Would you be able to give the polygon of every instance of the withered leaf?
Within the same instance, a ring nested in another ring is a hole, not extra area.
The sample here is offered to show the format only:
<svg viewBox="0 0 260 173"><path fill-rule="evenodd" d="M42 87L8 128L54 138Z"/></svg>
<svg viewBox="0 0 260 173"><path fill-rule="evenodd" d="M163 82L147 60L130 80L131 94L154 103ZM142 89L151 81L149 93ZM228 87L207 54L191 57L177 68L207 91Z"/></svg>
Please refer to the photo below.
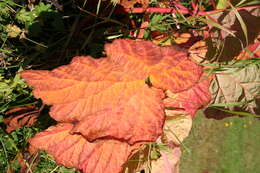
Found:
<svg viewBox="0 0 260 173"><path fill-rule="evenodd" d="M179 168L181 153L181 149L178 147L176 147L172 149L166 152L167 151L161 151L161 156L158 160L152 161L152 168L151 173L179 173Z"/></svg>
<svg viewBox="0 0 260 173"><path fill-rule="evenodd" d="M192 125L192 118L187 112L183 111L170 110L166 110L166 120L164 126L164 132L160 139L156 142L166 147L168 149L166 150L160 150L160 156L157 160L153 160L151 163L152 170L150 171L153 173L158 173L162 172L167 173L179 173L179 166L180 162L181 152L180 146L183 140L189 135Z"/></svg>
<svg viewBox="0 0 260 173"><path fill-rule="evenodd" d="M91 143L86 140L85 138L80 135L75 134L73 135L69 133L73 127L73 125L69 123L62 123L56 126L53 126L44 131L37 134L34 138L30 140L31 147L44 150L53 155L57 163L62 165L76 167L86 173L105 173L103 172L113 173L120 172L123 164L139 146L138 144L131 146L129 144L115 140L102 140Z"/></svg>
<svg viewBox="0 0 260 173"><path fill-rule="evenodd" d="M159 88L165 90L169 90L175 93L180 92L192 87L200 78L202 74L202 68L188 59L188 54L186 51L175 46L169 46L161 47L156 45L151 42L145 41L135 41L126 39L124 40L116 40L111 44L107 44L105 47L108 57L114 62L124 67L124 72L138 79L142 79L149 76L152 84L155 88Z"/></svg>
<svg viewBox="0 0 260 173"><path fill-rule="evenodd" d="M188 136L192 126L192 120L191 116L183 114L174 117L166 116L168 117L165 123L164 128L164 134L162 138L162 142L171 146L177 146L181 145L181 142Z"/></svg>
<svg viewBox="0 0 260 173"><path fill-rule="evenodd" d="M165 105L166 107L175 108L178 110L182 110L188 113L193 117L195 116L196 111L204 106L208 105L209 101L210 103L211 96L209 92L209 88L210 82L212 77L208 77L204 75L201 79L196 85L185 91L177 93L173 93L169 91L166 92L168 97L164 100Z"/></svg>
<svg viewBox="0 0 260 173"><path fill-rule="evenodd" d="M98 138L109 137L126 140L130 143L141 141L154 141L161 133L164 120L164 116L162 99L164 98L163 89L169 89L173 92L179 92L191 87L199 80L202 72L202 68L189 60L187 57L187 53L172 47L160 47L150 42L144 41L122 40L116 40L111 44L107 44L105 48L108 57L97 60L87 57L75 57L70 65L63 66L50 71L26 71L22 72L22 76L35 88L33 92L36 97L42 98L45 103L53 105L50 114L55 120L63 122L79 122L75 130L81 132L88 139L92 141ZM153 87L148 87L145 83L146 77L150 77ZM117 126L113 126L120 121L122 121ZM92 124L99 123L98 127Z"/></svg>
<svg viewBox="0 0 260 173"><path fill-rule="evenodd" d="M84 172L105 172L110 173L119 172L122 164L126 161L133 151L132 147L147 142L154 142L162 134L165 117L164 106L165 91L169 90L174 94L182 93L177 97L184 98L181 103L175 103L176 106L192 114L198 108L205 104L208 97L204 97L208 91L205 84L201 89L200 83L201 83L202 68L188 59L186 51L173 47L160 47L148 41L137 41L126 39L119 39L110 44L105 45L105 50L107 54L107 58L94 59L90 57L74 57L70 64L62 66L51 71L43 70L28 70L21 73L22 77L34 88L33 92L36 97L42 99L45 104L52 105L50 115L56 120L63 123L61 126L53 127L46 131L41 133L31 140L31 144L36 148L45 150L52 154L58 163L68 166L72 166L76 167ZM182 104L189 99L196 99L193 101L198 101L198 97L203 96L202 101L197 103L195 107ZM150 84L145 83L149 78ZM116 152L109 148L116 148ZM202 91L203 87L207 90ZM203 92L201 95L197 92Z"/></svg>
<svg viewBox="0 0 260 173"><path fill-rule="evenodd" d="M230 31L229 33L224 31L224 29L218 29L214 27L211 28L210 31L214 35L211 37L217 38L215 37L220 37L220 40L225 40L223 47L223 50L221 50L221 54L219 55L220 59L218 60L223 61L228 61L232 60L235 56L238 56L242 49L248 45L246 44L252 44L259 34L260 30L260 9L258 8L251 8L253 9L248 9L239 10L237 15L234 10L229 11L225 11L208 16L223 27L229 30ZM238 15L242 18L242 22L238 20ZM230 32L234 34L234 36L231 36Z"/></svg>
<svg viewBox="0 0 260 173"><path fill-rule="evenodd" d="M260 42L258 42L247 46L244 50L242 50L236 59L238 60L242 60L258 57L259 59L260 55Z"/></svg>
<svg viewBox="0 0 260 173"><path fill-rule="evenodd" d="M162 91L158 89L148 87L143 80L135 80L135 79L123 81L124 74L119 74L118 69L113 70L109 68L113 65L111 64L106 68L104 61L97 60L97 65L94 59L78 57L68 66L63 66L52 71L25 71L22 75L31 85L35 87L34 95L42 98L45 103L49 104L53 104L50 114L56 120L62 122L77 122L76 131L80 131L88 139L92 141L98 138L105 137L114 138L127 140L130 144L139 141L154 141L161 133L164 120L164 116L162 99L164 95ZM93 72L97 69L97 73Z"/></svg>
<svg viewBox="0 0 260 173"><path fill-rule="evenodd" d="M15 130L24 126L27 127L31 127L37 121L39 114L39 108L34 105L29 105L31 106L25 106L12 109L6 112L5 115L10 117L4 119L4 122L7 126L6 130L8 134Z"/></svg>
<svg viewBox="0 0 260 173"><path fill-rule="evenodd" d="M254 112L259 106L254 100L260 93L260 70L259 65L255 64L252 64L241 69L237 68L226 68L226 70L217 74L215 79L212 82L210 88L212 94L212 98L211 102L212 104L217 103L222 103L247 102L252 101L249 103L245 104L245 109L251 112ZM229 106L229 109L234 110L234 106Z"/></svg>
<svg viewBox="0 0 260 173"><path fill-rule="evenodd" d="M160 105L162 102L162 97L158 91L158 90L150 88L142 82L128 84L121 87L125 90L121 90L118 87L118 92L122 92L121 97L120 103L114 107L110 107L97 112L89 116L87 116L78 123L73 130L73 132L79 132L83 135L89 140L92 141L98 138L109 137L116 137L120 139L126 139L131 145L137 141L155 141L160 134L161 134L161 130L164 119L163 107Z"/></svg>

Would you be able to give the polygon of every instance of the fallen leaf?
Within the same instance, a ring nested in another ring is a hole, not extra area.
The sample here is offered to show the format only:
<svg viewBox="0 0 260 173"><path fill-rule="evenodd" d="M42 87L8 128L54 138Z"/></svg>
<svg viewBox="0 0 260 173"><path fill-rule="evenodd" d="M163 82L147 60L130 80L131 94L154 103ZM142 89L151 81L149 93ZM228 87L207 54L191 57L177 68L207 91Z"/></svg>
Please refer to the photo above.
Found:
<svg viewBox="0 0 260 173"><path fill-rule="evenodd" d="M255 43L248 46L243 50L241 52L236 59L239 60L244 60L256 57L258 57L259 59L260 55L260 43L258 42L259 43Z"/></svg>
<svg viewBox="0 0 260 173"><path fill-rule="evenodd" d="M260 93L260 69L258 65L256 64L251 64L241 69L237 68L226 68L226 70L217 74L215 78L212 82L210 88L210 90L212 94L212 98L211 102L212 104L221 103L225 103L244 102L246 103L244 108L250 112L254 112L259 106L254 100ZM231 110L234 110L235 106L231 105L227 107Z"/></svg>
<svg viewBox="0 0 260 173"><path fill-rule="evenodd" d="M173 93L169 90L165 93L168 97L163 101L167 109L168 106L170 110L174 109L178 110L182 110L188 113L193 117L194 117L197 110L209 104L211 97L208 89L210 84L211 78L210 80L211 77L204 76L196 85L185 91L177 93Z"/></svg>
<svg viewBox="0 0 260 173"><path fill-rule="evenodd" d="M25 106L12 109L6 112L5 115L10 117L4 119L4 122L7 126L6 130L8 134L15 130L24 126L26 127L30 127L34 125L34 124L37 120L39 115L39 108L34 105L29 105L31 106Z"/></svg>
<svg viewBox="0 0 260 173"><path fill-rule="evenodd" d="M180 47L183 48L188 49L197 42L201 40L201 36L200 36L196 33L197 34L186 32L188 33L181 33L177 32L172 35L172 36L174 40L175 44L176 44Z"/></svg>
<svg viewBox="0 0 260 173"><path fill-rule="evenodd" d="M139 145L135 145L131 146L129 144L115 140L100 140L92 143L88 142L85 138L80 135L74 134L73 136L70 132L73 127L73 125L69 123L66 123L53 126L44 131L37 134L34 138L29 141L32 147L31 151L35 150L36 148L44 150L51 154L55 159L57 163L62 165L76 167L85 173L105 173L103 172L113 173L120 172L124 163L132 154L135 150L139 148Z"/></svg>
<svg viewBox="0 0 260 173"><path fill-rule="evenodd" d="M142 141L155 141L161 133L162 126L164 121L164 116L162 102L162 96L158 90L154 90L145 85L144 82L139 82L138 84L132 83L124 84L121 88L116 89L119 93L123 93L119 96L121 96L120 104L114 107L111 107L95 113L90 116L87 116L83 119L73 128L73 132L79 132L87 138L88 140L93 141L98 138L111 137L111 136L118 139L122 139L126 140L131 144ZM111 102L112 105L112 99Z"/></svg>
<svg viewBox="0 0 260 173"><path fill-rule="evenodd" d="M164 105L165 91L168 90L175 94L182 93L177 97L188 99L196 99L193 101L198 101L198 97L208 92L207 88L201 95L194 92L202 92L200 86L202 71L202 67L189 60L187 52L172 46L166 47L160 47L148 41L137 41L126 39L120 39L105 45L106 58L94 59L90 57L75 57L69 65L62 66L51 71L41 70L27 70L21 73L22 77L34 88L33 93L37 98L41 98L45 104L52 105L50 114L56 121L66 123L41 133L31 140L31 143L35 148L47 150L56 160L60 164L76 167L84 172L92 171L113 173L120 171L122 165L130 156L132 152L129 148L148 142L155 142L162 133L165 119ZM196 103L196 107L184 106L188 112L204 105L204 101ZM83 163L80 159L85 155L90 156ZM174 104L183 110L183 103L178 104ZM116 149L117 152L111 151L111 147ZM106 158L97 159L101 155ZM114 161L109 160L110 156ZM183 96L186 92L187 97ZM43 141L52 141L47 143Z"/></svg>
<svg viewBox="0 0 260 173"><path fill-rule="evenodd" d="M126 140L130 143L134 143L140 141L154 141L161 133L164 120L164 115L162 99L164 95L162 91L158 89L148 87L144 81L134 81L126 82L114 79L113 73L111 79L97 80L95 78L99 78L98 73L90 72L91 66L84 66L84 63L80 64L79 62L88 62L89 58L75 58L71 66L62 66L65 68L59 68L51 72L45 71L25 71L22 75L31 85L35 86L34 95L41 98L48 104L54 104L50 113L55 120L62 122L73 122L77 125L75 131L79 130L88 139L92 141L97 138L104 137L122 139ZM69 76L65 70L75 75L75 77L71 75L69 80L65 78ZM105 69L106 65L102 70L109 74ZM72 70L78 68L77 72ZM82 79L77 79L81 75ZM91 77L95 79L91 82ZM54 84L59 82L59 85ZM85 79L90 81L84 81Z"/></svg>
<svg viewBox="0 0 260 173"><path fill-rule="evenodd" d="M145 76L150 78L153 87L158 88L165 90L169 89L170 90L175 93L183 91L193 86L200 78L202 74L202 67L194 63L188 59L188 53L183 49L179 48L175 46L170 46L160 47L156 45L151 42L145 41L135 41L126 39L124 40L116 40L111 44L107 44L105 48L107 55L112 61L117 63L125 69L124 72L126 72L133 77L138 78L144 79ZM116 47L116 51L114 51ZM131 67L131 71L129 70Z"/></svg>
<svg viewBox="0 0 260 173"><path fill-rule="evenodd" d="M176 44L184 44L188 42L192 36L192 34L190 33L181 33L177 32L173 34L174 40Z"/></svg>
<svg viewBox="0 0 260 173"><path fill-rule="evenodd" d="M194 62L198 63L201 63L206 60L206 54L208 50L208 45L207 47L206 41L200 40L202 41L199 41L192 45L189 49L189 54L190 60L191 58Z"/></svg>
<svg viewBox="0 0 260 173"><path fill-rule="evenodd" d="M259 7L254 9L247 9L239 10L237 15L234 10L221 12L208 16L220 25L225 28L231 32L227 32L222 29L217 28L213 26L210 26L210 32L212 35L212 37L217 38L217 37L221 40L225 40L223 47L219 56L220 57L219 61L229 61L235 59L233 58L239 55L239 54L247 44L253 44L255 39L259 35L260 29L259 24L260 26L260 11ZM238 15L242 18L242 22L238 20ZM233 37L230 33L234 33ZM248 31L245 33L246 29Z"/></svg>
<svg viewBox="0 0 260 173"><path fill-rule="evenodd" d="M164 126L164 134L162 138L163 143L172 146L177 146L181 145L181 142L188 136L192 126L192 120L191 116L187 115L188 114L184 114L180 116L171 117L167 116L167 119Z"/></svg>
<svg viewBox="0 0 260 173"><path fill-rule="evenodd" d="M34 95L39 98L42 98L44 103L53 105L50 114L56 120L62 122L70 122L79 123L75 130L81 132L88 139L92 141L97 138L110 137L127 140L130 144L140 141L154 141L161 133L164 120L164 106L162 102L164 95L161 89L169 89L173 92L179 92L191 87L200 77L202 72L202 68L189 60L186 53L173 47L160 47L150 42L144 41L122 40L116 40L111 44L107 44L105 48L108 58L103 58L96 60L89 57L75 57L70 65L60 67L51 71L43 71L39 70L22 72L22 75L30 85L34 87ZM154 88L146 85L145 80L149 77ZM99 124L99 126L93 126L94 122ZM120 123L116 126L114 125L120 121L125 123Z"/></svg>
<svg viewBox="0 0 260 173"><path fill-rule="evenodd" d="M156 141L160 145L166 146L167 150L160 150L160 158L151 162L151 168L152 166L151 172L154 173L162 173L160 172L169 173L179 173L179 167L181 155L181 151L180 146L183 140L188 137L192 127L192 117L186 112L182 111L170 110L166 110L166 120L164 126L164 132L160 139Z"/></svg>
<svg viewBox="0 0 260 173"><path fill-rule="evenodd" d="M152 166L151 173L179 173L179 166L181 154L181 149L178 147L176 147L168 151L160 151L161 157L155 161L152 161Z"/></svg>

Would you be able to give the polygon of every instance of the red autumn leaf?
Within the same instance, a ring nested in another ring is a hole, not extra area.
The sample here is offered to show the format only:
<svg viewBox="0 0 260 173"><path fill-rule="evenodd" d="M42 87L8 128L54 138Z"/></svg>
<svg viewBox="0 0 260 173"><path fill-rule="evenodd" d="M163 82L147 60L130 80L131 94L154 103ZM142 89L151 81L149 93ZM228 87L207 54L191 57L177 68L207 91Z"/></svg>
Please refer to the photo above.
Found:
<svg viewBox="0 0 260 173"><path fill-rule="evenodd" d="M256 43L250 45L245 48L245 50L241 51L237 58L235 59L239 60L243 60L252 58L256 57L260 57L260 42Z"/></svg>
<svg viewBox="0 0 260 173"><path fill-rule="evenodd" d="M114 107L109 108L99 111L95 113L90 116L87 116L78 123L77 123L72 132L79 132L85 136L88 140L92 141L97 138L108 137L115 137L119 139L126 139L131 145L137 141L155 141L161 133L164 119L163 107L161 106L163 95L156 89L149 88L148 86L144 85L144 82L138 82L136 83L128 84L121 88L124 90L118 88L118 92L121 93L120 103ZM112 105L112 99L111 102Z"/></svg>
<svg viewBox="0 0 260 173"><path fill-rule="evenodd" d="M52 117L58 121L65 122L72 122L76 121L77 126L86 137L87 139L92 140L102 137L109 137L126 140L130 143L134 143L140 141L154 141L161 133L164 120L164 115L162 99L164 95L161 90L150 88L146 85L144 81L134 81L126 82L120 81L116 82L115 79L94 80L92 81L77 80L71 76L72 79L65 79L69 75L64 72L68 66L62 66L65 68L60 68L48 73L43 73L46 71L26 71L22 74L31 85L35 86L34 94L38 97L40 97L49 104L54 104L50 112ZM78 64L82 65L78 62L88 61L88 58L75 58L71 65L72 67ZM83 67L84 63L81 67L77 67L83 71L84 69L89 70L89 66ZM67 84L71 82L73 86L63 86L62 83ZM87 72L81 76L89 77ZM98 76L98 71L96 76L95 74L88 73L96 77ZM64 73L64 78L60 77L62 73ZM75 72L80 76L81 72ZM63 87L65 89L56 88L55 87ZM47 81L53 85L46 84ZM76 73L71 70L70 73ZM54 83L59 83L59 86ZM38 86L40 89L36 90Z"/></svg>
<svg viewBox="0 0 260 173"><path fill-rule="evenodd" d="M134 146L144 142L155 141L162 133L165 116L163 99L165 98L164 90L169 90L174 93L184 92L190 88L196 87L196 83L200 80L202 72L202 68L191 61L187 57L187 52L173 47L159 47L148 41L142 41L124 40L120 39L104 46L108 57L99 59L93 59L90 57L75 57L69 65L62 66L51 71L37 70L28 70L21 73L22 77L34 88L33 94L38 98L41 98L45 104L52 105L50 115L59 122L66 122L66 129L53 127L55 130L49 129L50 133L61 134L63 135L48 135L47 140L38 135L30 142L34 147L46 150L54 156L58 163L68 166L74 166L86 172L94 169L93 173L97 172L118 172L118 165L120 165L126 161L133 149L126 153L125 147ZM100 151L108 152L103 155L112 154L114 160L120 161L120 164L115 164L107 159L99 160ZM118 155L107 151L111 145L117 148ZM85 157L90 149L93 154L91 157ZM111 167L106 171L106 164L113 165L117 168ZM84 163L78 159L84 156L85 160ZM42 134L44 137L47 132L43 132ZM44 142L49 140L49 145ZM98 145L102 148L95 149ZM148 78L150 83L146 84ZM87 147L86 151L82 147ZM65 132L57 132L60 130Z"/></svg>
<svg viewBox="0 0 260 173"><path fill-rule="evenodd" d="M187 112L193 117L194 117L197 110L208 104L211 98L211 96L209 91L210 79L207 77L203 77L205 78L201 78L201 79L196 85L189 89L185 91L175 94L172 93L168 91L167 93L168 97L169 98L164 99L165 106L167 107L171 107L177 109L182 109L186 112Z"/></svg>
<svg viewBox="0 0 260 173"><path fill-rule="evenodd" d="M194 85L195 82L199 80L202 70L199 66L190 61L187 57L187 53L172 47L160 47L146 41L121 40L117 40L110 44L106 45L106 50L108 57L97 60L84 57L75 57L70 65L60 67L51 71L26 71L21 74L27 81L31 85L35 88L34 93L35 96L43 99L46 104L52 104L51 115L55 120L63 122L79 122L76 131L80 131L87 139L92 140L102 137L109 137L126 140L130 143L134 143L140 141L154 141L161 134L164 118L163 105L162 101L163 95L162 91L155 88L170 89L171 91L176 92L182 91ZM149 76L154 88L149 88L144 81ZM107 124L117 124L119 121L123 122L114 127ZM99 124L99 126L92 126L94 122ZM142 105L141 109L136 105Z"/></svg>
<svg viewBox="0 0 260 173"><path fill-rule="evenodd" d="M4 122L7 126L6 130L8 134L15 130L24 126L29 127L31 127L37 120L39 114L39 110L36 106L32 105L28 106L25 106L12 109L4 114L10 117L4 119Z"/></svg>
<svg viewBox="0 0 260 173"><path fill-rule="evenodd" d="M69 133L73 127L73 125L69 123L61 124L53 126L42 132L37 134L34 138L30 140L31 147L40 149L45 150L52 155L53 155L57 163L63 165L76 167L86 173L113 173L120 172L124 163L138 147L140 145L136 145L130 146L129 144L115 140L100 140L92 143L88 142L85 138L80 135L75 134L73 135Z"/></svg>
<svg viewBox="0 0 260 173"><path fill-rule="evenodd" d="M202 68L189 60L188 57L187 52L182 49L173 46L161 47L156 45L151 42L145 41L136 41L130 40L124 39L126 40L115 40L112 44L108 44L104 47L110 60L119 64L127 69L125 72L129 74L133 77L144 79L145 77L149 76L153 86L156 88L167 90L168 89L175 93L186 90L195 84L200 78L202 74Z"/></svg>

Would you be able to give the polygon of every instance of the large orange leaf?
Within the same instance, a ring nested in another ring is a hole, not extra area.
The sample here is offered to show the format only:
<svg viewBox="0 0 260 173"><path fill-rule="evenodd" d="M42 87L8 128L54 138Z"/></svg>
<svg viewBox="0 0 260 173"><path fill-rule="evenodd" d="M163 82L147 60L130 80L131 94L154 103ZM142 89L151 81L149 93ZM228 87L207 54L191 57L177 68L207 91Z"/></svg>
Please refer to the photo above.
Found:
<svg viewBox="0 0 260 173"><path fill-rule="evenodd" d="M76 126L73 131L75 132L79 132L85 136L88 140L92 141L97 138L101 138L108 137L127 140L131 144L142 141L155 141L162 132L162 127L164 120L164 115L162 103L162 99L164 95L158 89L150 88L142 82L138 81L139 82L125 83L127 84L122 83L122 88L121 86L117 88L118 93L120 93L120 97L116 100L111 99L110 101L113 107L104 107L104 109L88 116L87 116L78 123L77 122Z"/></svg>
<svg viewBox="0 0 260 173"><path fill-rule="evenodd" d="M202 68L189 60L187 54L187 52L179 48L172 46L164 47L160 47L156 45L151 42L143 41L137 41L127 39L123 40L115 40L112 44L108 44L104 47L110 60L125 67L124 70L133 77L140 79L144 79L144 78L149 76L154 87L159 88L166 90L168 89L175 93L186 90L195 84L200 78L202 74Z"/></svg>
<svg viewBox="0 0 260 173"><path fill-rule="evenodd" d="M138 147L138 145L131 146L126 143L114 140L102 140L91 143L86 140L85 138L80 135L71 135L70 132L73 127L73 125L69 123L66 123L53 126L42 132L37 134L34 138L30 140L31 147L40 149L45 150L52 155L53 155L57 163L67 166L71 166L76 167L86 173L113 173L120 172L124 163Z"/></svg>
<svg viewBox="0 0 260 173"><path fill-rule="evenodd" d="M73 122L78 124L76 131L80 131L85 137L91 141L101 137L107 137L127 140L130 144L140 141L154 141L161 133L164 120L164 109L162 100L164 96L162 90L151 88L145 84L145 78L142 80L135 80L121 81L121 78L124 74L117 73L116 68L113 72L102 60L93 60L89 58L80 57L76 57L70 65L60 67L52 71L26 71L21 74L27 80L30 85L35 86L34 95L43 99L45 103L54 105L51 109L51 115L55 120L63 122ZM97 69L97 74L91 71ZM100 64L104 65L102 69ZM107 66L109 70L105 70Z"/></svg>
<svg viewBox="0 0 260 173"><path fill-rule="evenodd" d="M55 120L63 122L79 122L75 130L81 132L85 137L91 141L101 137L108 137L127 140L130 144L140 141L154 141L161 133L164 120L163 104L162 101L163 95L162 90L149 87L145 84L145 79L149 76L154 87L161 89L169 89L173 92L179 92L191 87L199 80L202 71L200 67L192 62L187 57L187 53L172 47L160 47L146 41L120 40L116 40L111 44L107 44L106 49L108 58L94 59L87 57L75 57L70 65L62 66L51 71L26 71L21 74L27 81L31 85L35 88L34 93L36 97L42 98L45 103L53 105L50 114ZM98 122L99 126L93 125Z"/></svg>
<svg viewBox="0 0 260 173"><path fill-rule="evenodd" d="M22 77L34 88L33 94L38 98L41 98L45 104L52 105L50 115L56 120L65 124L55 127L41 133L31 140L31 144L37 148L46 150L54 156L58 163L68 166L74 166L86 172L105 172L112 173L120 171L119 167L126 161L132 151L131 147L138 145L143 142L155 141L162 134L165 117L164 107L165 91L168 90L184 99L180 104L177 99L173 105L183 109L183 103L191 99L196 102L200 96L208 92L207 90L200 95L195 92L203 92L200 87L202 68L191 61L187 57L187 52L175 47L159 47L149 41L116 40L112 43L105 46L107 57L99 59L94 59L90 57L75 57L69 65L62 66L51 71L39 70L28 70L21 73ZM191 108L193 112L202 105L206 104L205 97L202 102L197 103L196 107ZM108 147L117 148L115 153ZM189 112L189 103L186 107L185 111ZM43 141L50 141L48 144ZM107 158L116 159L113 161Z"/></svg>

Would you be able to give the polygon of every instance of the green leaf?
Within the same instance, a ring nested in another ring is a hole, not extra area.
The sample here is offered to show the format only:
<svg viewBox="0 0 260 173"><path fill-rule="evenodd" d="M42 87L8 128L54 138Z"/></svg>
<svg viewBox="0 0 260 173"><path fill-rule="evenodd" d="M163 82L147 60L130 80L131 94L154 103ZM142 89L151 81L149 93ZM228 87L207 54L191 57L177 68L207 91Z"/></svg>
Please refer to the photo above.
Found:
<svg viewBox="0 0 260 173"><path fill-rule="evenodd" d="M228 1L226 0L218 0L216 7L216 9L224 9L228 7Z"/></svg>
<svg viewBox="0 0 260 173"><path fill-rule="evenodd" d="M23 24L27 27L28 27L37 21L37 20L41 13L46 12L52 12L56 11L51 9L51 5L49 4L45 5L45 4L41 2L37 5L36 5L32 11L28 11L24 8L21 9L16 15L16 17L17 21Z"/></svg>
<svg viewBox="0 0 260 173"><path fill-rule="evenodd" d="M0 116L0 123L2 123L4 119L4 118L1 114Z"/></svg>

